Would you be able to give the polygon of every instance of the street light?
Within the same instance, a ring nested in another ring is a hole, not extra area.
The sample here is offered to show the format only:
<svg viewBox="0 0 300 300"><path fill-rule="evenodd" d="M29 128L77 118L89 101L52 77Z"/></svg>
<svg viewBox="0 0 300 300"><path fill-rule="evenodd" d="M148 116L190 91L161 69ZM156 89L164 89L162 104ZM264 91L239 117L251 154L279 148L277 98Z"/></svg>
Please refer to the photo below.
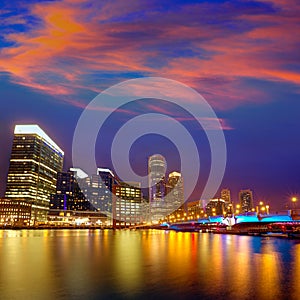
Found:
<svg viewBox="0 0 300 300"><path fill-rule="evenodd" d="M293 203L294 208L296 208L297 197L292 197L292 199L291 199Z"/></svg>
<svg viewBox="0 0 300 300"><path fill-rule="evenodd" d="M266 205L266 210L267 214L269 214L269 210L270 206L268 205Z"/></svg>

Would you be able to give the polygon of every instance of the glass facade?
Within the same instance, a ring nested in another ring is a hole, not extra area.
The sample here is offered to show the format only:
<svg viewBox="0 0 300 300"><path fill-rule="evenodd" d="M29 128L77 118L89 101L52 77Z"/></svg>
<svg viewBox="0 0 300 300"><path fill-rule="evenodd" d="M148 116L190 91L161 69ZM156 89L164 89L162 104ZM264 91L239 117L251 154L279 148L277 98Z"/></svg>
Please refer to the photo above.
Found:
<svg viewBox="0 0 300 300"><path fill-rule="evenodd" d="M168 177L167 188L166 202L168 210L168 214L172 213L184 204L184 188L183 179L181 175L181 173L175 171L170 173Z"/></svg>
<svg viewBox="0 0 300 300"><path fill-rule="evenodd" d="M74 171L70 171L66 172L58 172L57 176L56 193L51 195L50 204L50 209L67 210L74 210L79 211L90 210L94 210L93 206L89 202L81 191L76 178L75 177Z"/></svg>
<svg viewBox="0 0 300 300"><path fill-rule="evenodd" d="M31 219L33 223L46 221L49 208L50 195L55 193L57 172L62 171L64 152L36 125L16 125L9 167L5 197L8 199L28 202L32 204Z"/></svg>
<svg viewBox="0 0 300 300"><path fill-rule="evenodd" d="M118 180L111 170L106 168L98 168L96 174L89 176L79 169L73 168L76 172L75 171L75 176L84 195L91 205L93 207L97 210L102 212L110 216L112 212L112 196L113 186L118 183ZM79 175L82 174L82 176Z"/></svg>
<svg viewBox="0 0 300 300"><path fill-rule="evenodd" d="M165 201L166 184L165 179L166 167L166 163L165 159L162 155L156 154L149 157L148 164L149 188L149 197L150 213L151 221L157 222L161 219L166 215L168 210Z"/></svg>

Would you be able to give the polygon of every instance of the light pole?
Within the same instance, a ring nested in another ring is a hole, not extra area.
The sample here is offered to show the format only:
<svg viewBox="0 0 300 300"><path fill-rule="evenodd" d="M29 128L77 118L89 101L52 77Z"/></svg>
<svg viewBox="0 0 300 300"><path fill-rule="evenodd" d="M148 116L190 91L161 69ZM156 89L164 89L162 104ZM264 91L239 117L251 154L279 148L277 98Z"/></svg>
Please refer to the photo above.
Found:
<svg viewBox="0 0 300 300"><path fill-rule="evenodd" d="M292 200L293 206L293 208L296 209L296 207L297 197L292 197L291 202Z"/></svg>
<svg viewBox="0 0 300 300"><path fill-rule="evenodd" d="M268 205L266 205L266 210L268 216L269 214L269 210L270 206Z"/></svg>

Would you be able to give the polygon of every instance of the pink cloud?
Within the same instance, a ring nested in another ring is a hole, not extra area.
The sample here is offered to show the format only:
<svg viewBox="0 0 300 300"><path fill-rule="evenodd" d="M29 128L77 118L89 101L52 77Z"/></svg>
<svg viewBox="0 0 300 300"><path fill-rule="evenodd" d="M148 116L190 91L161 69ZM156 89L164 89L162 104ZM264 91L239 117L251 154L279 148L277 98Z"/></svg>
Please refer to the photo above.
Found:
<svg viewBox="0 0 300 300"><path fill-rule="evenodd" d="M144 75L161 76L178 80L196 89L216 107L220 109L228 109L244 103L266 101L268 96L262 91L243 84L242 79L252 78L275 82L280 81L300 85L300 75L298 71L287 69L286 64L293 64L298 58L298 51L300 23L300 9L297 1L292 2L293 9L289 9L291 2L282 0L264 1L278 9L277 13L255 13L249 14L229 8L226 12L230 16L216 15L225 22L228 18L245 25L246 29L240 30L231 30L222 26L216 26L207 21L207 15L214 12L212 4L205 3L180 7L180 14L175 9L165 13L164 19L154 7L147 7L140 1L129 4L125 1L104 2L93 2L64 0L62 1L28 4L29 14L40 20L33 26L28 26L28 30L24 32L5 33L5 39L14 44L2 49L0 61L0 70L9 73L13 82L59 97L64 101L80 107L85 107L84 100L71 100L81 90L88 90L98 93L102 90L99 84L102 74L117 74L122 79L122 73L139 73ZM193 50L194 55L172 55L183 48ZM26 19L20 16L9 18L8 23L25 23ZM132 15L130 20L121 20L128 14ZM143 18L134 16L143 12ZM99 74L100 78L94 79L94 74ZM198 18L201 12L203 20ZM192 25L197 22L197 26Z"/></svg>

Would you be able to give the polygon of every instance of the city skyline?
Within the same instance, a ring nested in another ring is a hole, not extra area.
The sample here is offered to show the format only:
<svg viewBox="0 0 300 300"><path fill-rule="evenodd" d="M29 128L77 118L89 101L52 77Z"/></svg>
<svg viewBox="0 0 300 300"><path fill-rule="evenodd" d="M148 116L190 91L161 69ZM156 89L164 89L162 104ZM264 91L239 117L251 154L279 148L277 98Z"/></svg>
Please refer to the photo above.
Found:
<svg viewBox="0 0 300 300"><path fill-rule="evenodd" d="M115 194L113 186L120 184L124 184L133 188L137 187L141 190L141 183L129 181L123 182L114 174L115 170L98 166L95 173L88 175L83 169L71 167L66 172L57 171L57 174L47 179L56 180L56 194L51 194L48 201L53 201L51 205L58 209L66 210L66 205L73 205L72 210L76 210L74 204L64 197L72 195L73 192L78 194L79 206L83 205L79 210L93 210L97 209L103 212L111 210L101 206L97 201L106 194L105 190ZM52 149L54 155L64 156L64 152L47 134L38 124L27 124L25 125L16 125L14 132L14 141L11 154L10 167L13 171L8 172L5 197L9 199L13 197L24 200L22 195L26 181L24 181L19 173L27 169L26 163L32 160L34 164L39 164L36 160L40 154L36 153L36 149L39 143L44 143L44 147ZM181 173L174 170L168 174L166 172L166 162L163 156L159 154L154 154L148 158L149 185L146 190L149 190L148 196L149 206L157 200L162 201L163 209L158 211L162 218L165 214L169 214L181 208L186 200L184 196L183 179ZM253 210L255 203L258 205L263 205L259 199L253 199L253 192L249 189L239 191L237 201L232 201L230 188L222 188L220 192L216 194L210 199L205 200L199 198L196 202L205 202L222 200L231 205L235 202L238 207L242 207L241 214ZM291 201L295 209L298 198L294 196ZM13 189L13 195L12 196L10 190L13 185L21 187L17 190ZM13 179L14 173L18 175L17 180ZM77 190L72 181L75 180L77 186ZM61 171L63 168L63 162L61 161ZM105 198L109 198L112 196L106 195ZM87 201L84 205L81 201ZM186 201L192 204L194 201ZM242 196L245 192L246 198ZM216 199L213 198L219 196L221 197ZM16 160L15 157L22 158ZM200 208L205 208L204 204ZM30 159L33 155L34 160ZM29 175L24 173L22 176ZM245 204L246 209L242 208ZM44 166L42 162L40 166ZM58 195L58 199L54 198ZM62 192L64 189L66 193Z"/></svg>
<svg viewBox="0 0 300 300"><path fill-rule="evenodd" d="M168 183L165 176L167 175L166 168L166 162L163 156L159 154L153 154L147 158L148 165L149 179L149 195L145 198L149 198L149 203L151 203L151 199L150 192L153 188L157 189L157 185L162 184L163 191L161 195L163 200L168 194L163 194L168 192ZM35 124L27 124L23 125L16 125L14 131L14 136L38 135L47 145L58 153L62 153L64 156L64 151L51 139L39 125ZM255 192L249 189L240 189L232 202L231 198L231 188L225 188L221 185L218 192L211 199L207 199L206 202L220 196L220 199L230 202L236 203L238 205L242 203L241 194L245 192L251 192L251 202L249 211L256 204L262 203L261 199L254 198ZM95 179L94 176L99 177L101 172L107 173L113 179L115 170L111 170L108 168L100 166L102 167L97 167L96 174L90 174L90 179L85 171L79 168L70 167L64 172L76 172L78 180L81 181L80 187L84 192L87 183L86 180L88 179L89 184L93 185L90 181ZM162 165L160 166L162 169L159 175L154 175L158 178L152 178L151 165L151 160L161 160ZM291 209L292 207L298 199L295 192L285 205L284 209ZM169 180L173 173L177 176L181 174L173 170L169 174ZM91 205L95 205L92 199L92 197L88 196L88 200ZM14 142L12 150L12 156L16 145ZM203 201L203 199L199 198L195 201ZM61 168L66 169L64 163ZM96 185L103 185L102 181ZM182 194L182 201L186 201ZM7 190L7 182L5 185L5 190ZM194 202L190 198L188 202ZM4 197L8 197L6 193ZM278 210L276 206L274 210ZM84 194L88 193L85 190ZM127 181L131 179L128 177ZM179 204L175 207L178 208ZM108 188L112 191L112 188ZM107 184L105 179L105 184ZM6 180L8 180L7 176Z"/></svg>
<svg viewBox="0 0 300 300"><path fill-rule="evenodd" d="M121 1L110 2L78 1L74 4L66 1L30 1L25 4L18 1L2 1L1 15L5 21L1 22L0 94L2 108L0 112L1 129L0 176L0 197L4 196L5 185L15 124L39 124L65 151L65 171L72 166L72 138L79 117L84 108L98 93L112 85L127 79L149 76L159 76L178 80L190 86L205 97L215 111L222 124L227 144L227 168L220 188L231 187L233 201L237 201L239 191L248 188L254 191L254 199L270 203L277 209L281 209L300 193L300 140L298 136L300 125L299 82L299 15L300 7L298 1L233 1L229 3L224 1L207 2L199 1L154 2L150 5L144 3L126 4ZM147 171L147 158L156 153L166 156L168 171L179 170L178 153L173 144L161 137L153 135L138 139L133 145L130 160L136 172L145 175ZM121 125L132 117L144 112L168 112L180 119L181 115L179 111L164 104L159 106L142 100L133 106L128 105L113 118L103 134L107 140L107 147L98 147L97 157L99 165L113 168L109 156L112 137ZM207 176L203 174L190 200L197 200ZM191 124L189 128L193 136L205 135ZM209 159L204 157L201 165L208 174ZM197 145L204 154L208 149L202 149L202 140ZM215 15L215 21L211 22L210 15Z"/></svg>

